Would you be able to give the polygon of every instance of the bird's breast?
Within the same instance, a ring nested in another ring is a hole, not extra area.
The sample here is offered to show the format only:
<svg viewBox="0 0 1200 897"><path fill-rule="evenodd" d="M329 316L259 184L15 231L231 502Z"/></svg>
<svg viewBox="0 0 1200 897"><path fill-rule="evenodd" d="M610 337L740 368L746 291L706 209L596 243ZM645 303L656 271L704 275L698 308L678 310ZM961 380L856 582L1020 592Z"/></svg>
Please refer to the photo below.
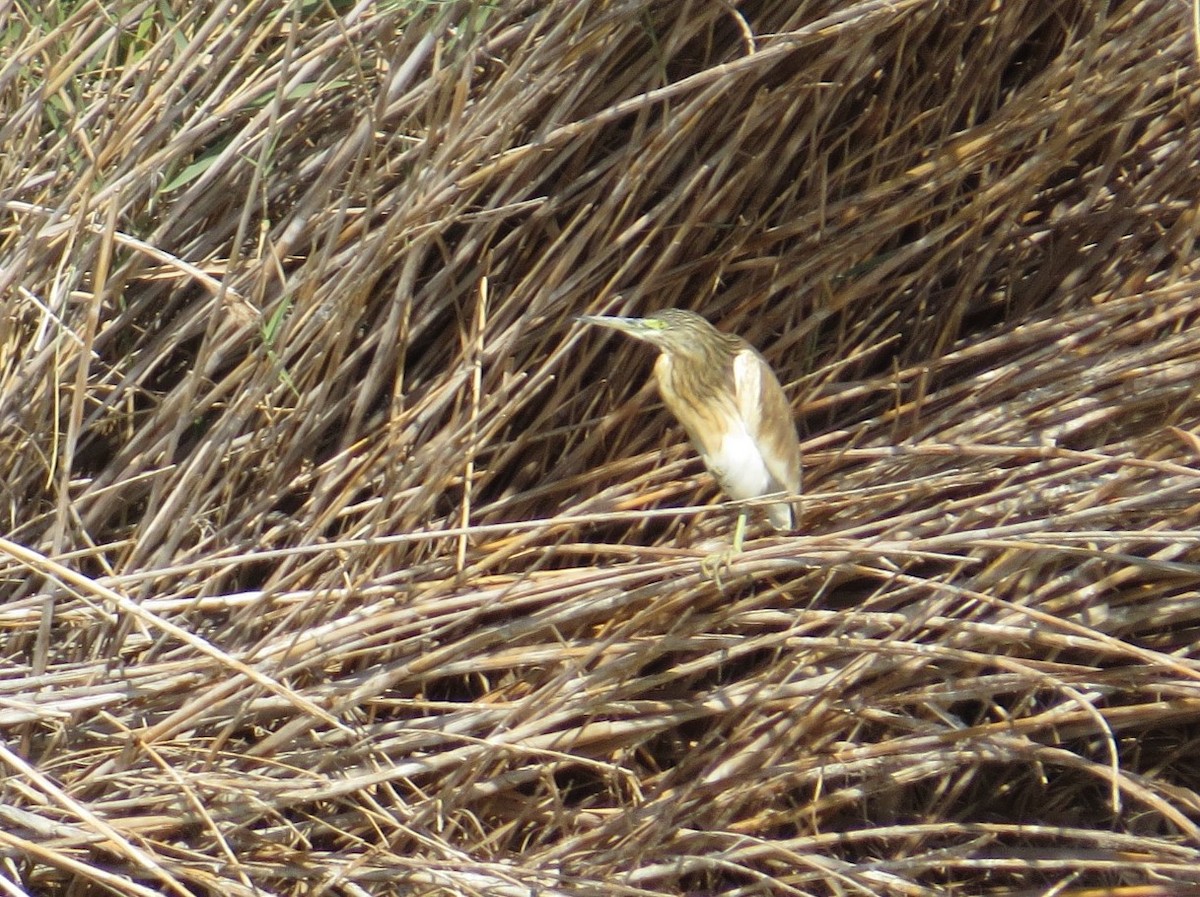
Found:
<svg viewBox="0 0 1200 897"><path fill-rule="evenodd" d="M725 395L719 392L699 393L691 381L680 382L681 372L676 370L669 355L663 354L658 361L655 371L664 403L683 425L705 464L727 495L735 499L754 498L776 490L761 452L736 409L732 394Z"/></svg>
<svg viewBox="0 0 1200 897"><path fill-rule="evenodd" d="M769 474L759 450L736 410L732 395L700 392L692 379L676 369L670 356L664 353L656 364L655 373L664 403L684 427L706 466L729 496L738 499L757 497L768 491Z"/></svg>

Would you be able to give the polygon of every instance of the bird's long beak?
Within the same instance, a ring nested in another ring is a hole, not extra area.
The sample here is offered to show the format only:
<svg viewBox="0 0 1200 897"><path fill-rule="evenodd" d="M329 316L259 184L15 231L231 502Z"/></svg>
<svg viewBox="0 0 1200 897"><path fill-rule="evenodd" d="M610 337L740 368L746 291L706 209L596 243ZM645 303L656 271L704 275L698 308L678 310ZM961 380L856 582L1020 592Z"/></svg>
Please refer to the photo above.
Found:
<svg viewBox="0 0 1200 897"><path fill-rule="evenodd" d="M576 318L581 323L597 325L625 333L636 338L645 339L646 329L641 318L614 316L581 315Z"/></svg>

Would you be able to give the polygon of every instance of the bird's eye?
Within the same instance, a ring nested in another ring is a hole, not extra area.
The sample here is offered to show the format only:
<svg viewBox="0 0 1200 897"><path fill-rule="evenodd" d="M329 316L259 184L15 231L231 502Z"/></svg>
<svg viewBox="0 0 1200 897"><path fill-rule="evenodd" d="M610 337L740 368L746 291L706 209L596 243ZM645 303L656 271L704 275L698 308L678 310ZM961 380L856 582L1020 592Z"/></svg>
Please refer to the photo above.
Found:
<svg viewBox="0 0 1200 897"><path fill-rule="evenodd" d="M667 326L666 322L660 320L655 318L647 318L644 322L647 328L655 330L664 330Z"/></svg>

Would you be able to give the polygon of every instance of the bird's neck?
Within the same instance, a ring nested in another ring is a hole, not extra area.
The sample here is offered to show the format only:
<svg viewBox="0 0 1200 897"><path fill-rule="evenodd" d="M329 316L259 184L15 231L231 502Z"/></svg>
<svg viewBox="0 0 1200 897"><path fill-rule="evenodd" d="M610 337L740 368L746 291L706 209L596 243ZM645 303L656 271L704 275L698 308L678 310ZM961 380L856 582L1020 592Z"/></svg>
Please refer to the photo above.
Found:
<svg viewBox="0 0 1200 897"><path fill-rule="evenodd" d="M731 391L732 370L735 357L742 346L740 338L719 334L721 339L708 345L692 347L685 353L676 351L664 354L655 369L661 385L672 392L693 396L698 399L706 399Z"/></svg>

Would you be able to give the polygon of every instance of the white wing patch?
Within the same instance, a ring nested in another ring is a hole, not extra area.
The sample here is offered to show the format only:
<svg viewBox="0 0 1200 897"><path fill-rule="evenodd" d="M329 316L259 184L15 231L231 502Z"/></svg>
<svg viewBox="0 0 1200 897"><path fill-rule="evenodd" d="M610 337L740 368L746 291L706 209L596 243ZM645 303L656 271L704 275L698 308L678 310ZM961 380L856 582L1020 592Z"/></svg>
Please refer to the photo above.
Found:
<svg viewBox="0 0 1200 897"><path fill-rule="evenodd" d="M738 498L758 496L775 492L799 492L799 460L786 451L780 454L778 444L771 441L763 430L763 414L765 405L770 420L785 415L790 422L790 408L784 395L761 357L753 349L745 349L736 355L733 366L736 401L739 415L744 423L743 430L745 437L755 448L757 464L753 482L761 484L756 491L745 496L735 495L731 488L728 492ZM777 530L790 530L794 524L794 509L788 501L767 506L768 519ZM769 380L764 382L764 370ZM751 482L748 474L745 482Z"/></svg>
<svg viewBox="0 0 1200 897"><path fill-rule="evenodd" d="M735 356L733 365L734 381L734 389L738 411L746 425L749 434L757 436L761 418L760 398L761 392L761 379L760 362L756 354L748 350L742 350Z"/></svg>
<svg viewBox="0 0 1200 897"><path fill-rule="evenodd" d="M771 476L757 446L744 425L739 420L730 430L721 441L715 453L705 460L711 471L728 495L735 499L751 499L776 490L771 485Z"/></svg>

